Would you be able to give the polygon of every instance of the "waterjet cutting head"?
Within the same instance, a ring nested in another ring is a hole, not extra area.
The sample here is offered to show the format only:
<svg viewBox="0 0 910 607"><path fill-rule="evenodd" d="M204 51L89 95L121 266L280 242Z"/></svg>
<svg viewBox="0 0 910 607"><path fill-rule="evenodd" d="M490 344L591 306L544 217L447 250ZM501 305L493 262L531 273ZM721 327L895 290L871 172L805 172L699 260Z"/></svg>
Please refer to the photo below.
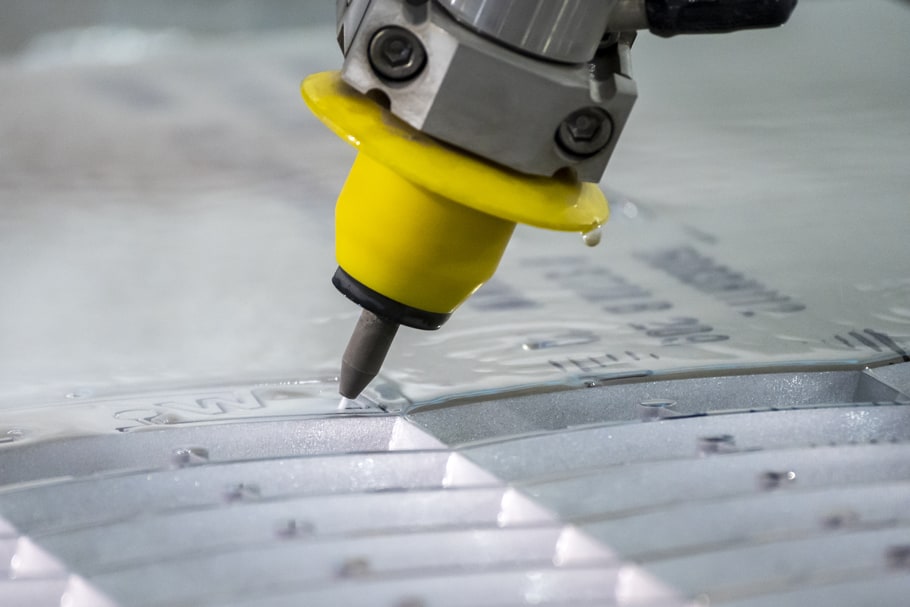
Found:
<svg viewBox="0 0 910 607"><path fill-rule="evenodd" d="M315 74L303 83L303 95L314 114L360 151L336 206L336 254L340 266L333 280L337 288L365 310L344 355L340 383L343 396L355 398L380 367L399 325L434 330L495 271L516 223L588 234L607 219L606 201L594 183L601 179L638 93L631 75L630 52L639 28L665 37L683 33L717 33L783 24L795 6L797 0L521 0L490 3L459 0L337 0L337 39L345 58L341 73Z"/></svg>
<svg viewBox="0 0 910 607"><path fill-rule="evenodd" d="M343 396L356 398L371 373L375 376L399 325L426 330L438 329L459 305L493 275L517 222L561 231L588 232L608 220L607 202L598 186L567 177L549 178L526 175L495 165L441 143L414 130L369 99L344 84L336 72L311 75L302 86L302 95L314 113L359 152L336 204L336 256L339 266L332 280L337 289L371 314L362 317L348 346L342 371Z"/></svg>

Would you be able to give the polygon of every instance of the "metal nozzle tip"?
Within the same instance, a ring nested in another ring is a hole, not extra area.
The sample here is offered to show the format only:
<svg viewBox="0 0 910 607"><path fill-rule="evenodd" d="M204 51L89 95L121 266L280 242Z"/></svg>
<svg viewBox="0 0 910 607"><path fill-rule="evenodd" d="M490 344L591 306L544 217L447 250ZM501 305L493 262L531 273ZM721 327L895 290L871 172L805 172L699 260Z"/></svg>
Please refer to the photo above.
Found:
<svg viewBox="0 0 910 607"><path fill-rule="evenodd" d="M351 400L355 400L366 387L375 377L377 373L365 372L356 368L343 361L339 378L339 394L345 398Z"/></svg>
<svg viewBox="0 0 910 607"><path fill-rule="evenodd" d="M398 324L380 317L364 308L355 327L343 356L339 380L339 393L345 398L356 399L367 385L375 378L381 368L398 329Z"/></svg>

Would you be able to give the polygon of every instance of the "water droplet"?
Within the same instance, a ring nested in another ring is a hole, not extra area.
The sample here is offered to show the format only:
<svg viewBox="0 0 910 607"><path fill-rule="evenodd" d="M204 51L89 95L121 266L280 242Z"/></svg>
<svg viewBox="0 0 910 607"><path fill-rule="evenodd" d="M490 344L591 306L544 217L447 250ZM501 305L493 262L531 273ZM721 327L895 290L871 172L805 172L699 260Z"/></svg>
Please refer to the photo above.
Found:
<svg viewBox="0 0 910 607"><path fill-rule="evenodd" d="M344 561L338 570L338 576L347 578L356 577L361 577L365 576L369 573L370 567L369 560L363 557L353 557Z"/></svg>
<svg viewBox="0 0 910 607"><path fill-rule="evenodd" d="M852 510L843 510L829 513L821 517L820 521L822 526L827 529L834 530L856 525L860 518L858 513Z"/></svg>
<svg viewBox="0 0 910 607"><path fill-rule="evenodd" d="M9 562L13 578L33 578L37 577L52 578L65 573L68 569L59 558L28 536L22 536L16 540L14 553Z"/></svg>
<svg viewBox="0 0 910 607"><path fill-rule="evenodd" d="M731 453L737 450L734 437L728 434L700 437L697 440L697 450L700 455L711 455L716 454Z"/></svg>
<svg viewBox="0 0 910 607"><path fill-rule="evenodd" d="M638 216L639 212L638 207L635 203L627 199L622 206L622 211L623 215L630 219L634 219Z"/></svg>
<svg viewBox="0 0 910 607"><path fill-rule="evenodd" d="M315 528L313 524L307 521L299 521L295 519L288 519L279 522L276 526L275 531L276 535L281 538L286 539L296 538L313 535L315 532Z"/></svg>
<svg viewBox="0 0 910 607"><path fill-rule="evenodd" d="M201 447L182 447L175 449L172 453L171 461L174 465L180 467L204 464L208 462L209 458L209 453L208 449Z"/></svg>
<svg viewBox="0 0 910 607"><path fill-rule="evenodd" d="M676 405L676 401L669 399L650 399L639 402L639 406L643 407L652 408L667 408L672 407Z"/></svg>
<svg viewBox="0 0 910 607"><path fill-rule="evenodd" d="M148 420L150 423L163 425L167 425L180 423L186 420L182 417L178 415L169 413L162 413Z"/></svg>
<svg viewBox="0 0 910 607"><path fill-rule="evenodd" d="M11 428L5 431L0 428L0 444L11 443L22 439L25 433L21 428Z"/></svg>
<svg viewBox="0 0 910 607"><path fill-rule="evenodd" d="M766 490L771 490L780 488L795 481L798 475L793 471L767 471L760 474L758 478L758 484L761 489Z"/></svg>
<svg viewBox="0 0 910 607"><path fill-rule="evenodd" d="M643 421L651 421L674 416L672 409L676 404L676 400L657 398L653 399L643 400L639 402L639 415Z"/></svg>
<svg viewBox="0 0 910 607"><path fill-rule="evenodd" d="M583 241L587 246L592 247L597 246L601 242L602 236L602 228L599 226L591 230L582 234Z"/></svg>
<svg viewBox="0 0 910 607"><path fill-rule="evenodd" d="M910 545L898 545L888 547L885 553L886 564L891 568L898 569L905 569L910 568Z"/></svg>
<svg viewBox="0 0 910 607"><path fill-rule="evenodd" d="M258 485L250 483L238 483L227 488L224 494L226 501L230 502L247 500L252 499L257 499L261 497L261 491Z"/></svg>
<svg viewBox="0 0 910 607"><path fill-rule="evenodd" d="M92 391L88 389L83 388L79 388L72 391L66 394L64 398L71 399L77 399L86 398L92 395Z"/></svg>

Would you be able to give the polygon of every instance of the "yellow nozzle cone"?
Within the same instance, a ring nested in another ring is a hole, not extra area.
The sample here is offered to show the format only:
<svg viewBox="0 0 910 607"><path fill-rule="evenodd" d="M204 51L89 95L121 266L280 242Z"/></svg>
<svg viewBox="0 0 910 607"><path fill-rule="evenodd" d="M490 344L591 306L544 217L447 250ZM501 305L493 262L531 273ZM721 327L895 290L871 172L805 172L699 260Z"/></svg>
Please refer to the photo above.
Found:
<svg viewBox="0 0 910 607"><path fill-rule="evenodd" d="M492 276L510 239L515 223L474 210L414 184L380 162L360 153L353 166L336 205L336 255L339 265L351 276L371 289L405 305L435 313L449 314Z"/></svg>
<svg viewBox="0 0 910 607"><path fill-rule="evenodd" d="M303 97L316 116L360 151L336 206L336 255L340 267L353 279L379 295L409 307L435 314L449 314L493 274L510 238L516 222L563 231L589 232L608 220L608 207L598 186L566 178L549 178L525 175L500 167L441 143L409 127L374 102L345 85L336 71L309 76L302 85Z"/></svg>

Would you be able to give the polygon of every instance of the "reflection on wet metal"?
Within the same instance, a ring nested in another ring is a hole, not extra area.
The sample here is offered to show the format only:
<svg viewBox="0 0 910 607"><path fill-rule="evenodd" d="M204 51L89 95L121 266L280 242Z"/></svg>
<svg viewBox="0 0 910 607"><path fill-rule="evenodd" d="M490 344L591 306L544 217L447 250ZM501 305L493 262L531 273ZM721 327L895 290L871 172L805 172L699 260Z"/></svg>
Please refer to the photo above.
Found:
<svg viewBox="0 0 910 607"><path fill-rule="evenodd" d="M299 414L251 423L215 416L207 424L125 435L112 427L77 440L81 457L101 455L93 466L70 466L75 478L55 478L66 441L40 439L11 444L3 453L25 483L0 492L0 511L14 539L6 547L23 583L37 575L81 573L69 592L118 605L223 605L362 604L339 580L354 580L394 602L419 598L429 604L444 604L454 585L478 585L486 594L471 597L471 604L510 605L527 599L583 605L628 596L628 607L649 596L679 607L698 594L756 601L752 588L766 588L767 601L754 606L771 607L780 592L825 591L825 583L783 578L769 564L783 552L840 554L857 541L861 549L847 558L802 560L818 581L840 572L844 582L904 569L900 543L910 509L910 425L904 395L863 370L738 376L631 383L432 406L412 405L402 414L379 413L359 418L337 408L336 394L315 397L331 405L322 417L310 414L312 396L297 402ZM295 389L261 384L254 389L276 403ZM737 564L736 575L719 578L698 573L719 567L726 558ZM234 402L243 403L250 388L234 387ZM641 418L641 410L672 413L664 418ZM856 399L892 396L886 405Z"/></svg>
<svg viewBox="0 0 910 607"><path fill-rule="evenodd" d="M366 558L360 557L356 557L345 560L338 570L338 576L343 578L364 577L368 575L370 571L370 563Z"/></svg>
<svg viewBox="0 0 910 607"><path fill-rule="evenodd" d="M885 555L888 566L894 569L906 569L910 568L910 545L897 545L888 547Z"/></svg>
<svg viewBox="0 0 910 607"><path fill-rule="evenodd" d="M706 455L711 455L728 453L732 453L737 450L734 435L726 434L699 437L697 447L699 454Z"/></svg>
<svg viewBox="0 0 910 607"><path fill-rule="evenodd" d="M796 481L798 475L793 471L790 470L786 471L770 471L762 472L758 477L758 484L761 489L766 490L778 489L787 486Z"/></svg>
<svg viewBox="0 0 910 607"><path fill-rule="evenodd" d="M602 227L597 227L587 232L583 233L582 237L585 244L590 247L594 247L598 245L601 241L602 237Z"/></svg>
<svg viewBox="0 0 910 607"><path fill-rule="evenodd" d="M835 530L858 525L863 523L858 513L853 510L841 510L823 515L820 521L821 525L826 529Z"/></svg>
<svg viewBox="0 0 910 607"><path fill-rule="evenodd" d="M224 497L227 502L235 502L240 501L255 500L261 498L261 490L257 484L238 483L227 488L224 493Z"/></svg>
<svg viewBox="0 0 910 607"><path fill-rule="evenodd" d="M639 402L640 412L642 420L651 420L664 418L673 416L672 407L676 406L676 401L669 399L649 399ZM596 387L596 383L594 385L590 387Z"/></svg>
<svg viewBox="0 0 910 607"><path fill-rule="evenodd" d="M276 535L281 538L286 539L290 539L304 537L313 535L316 531L314 525L307 521L299 521L295 519L289 519L279 523L276 527Z"/></svg>
<svg viewBox="0 0 910 607"><path fill-rule="evenodd" d="M184 447L173 450L172 461L174 465L180 467L194 465L199 465L205 463L209 460L209 451L203 447Z"/></svg>

